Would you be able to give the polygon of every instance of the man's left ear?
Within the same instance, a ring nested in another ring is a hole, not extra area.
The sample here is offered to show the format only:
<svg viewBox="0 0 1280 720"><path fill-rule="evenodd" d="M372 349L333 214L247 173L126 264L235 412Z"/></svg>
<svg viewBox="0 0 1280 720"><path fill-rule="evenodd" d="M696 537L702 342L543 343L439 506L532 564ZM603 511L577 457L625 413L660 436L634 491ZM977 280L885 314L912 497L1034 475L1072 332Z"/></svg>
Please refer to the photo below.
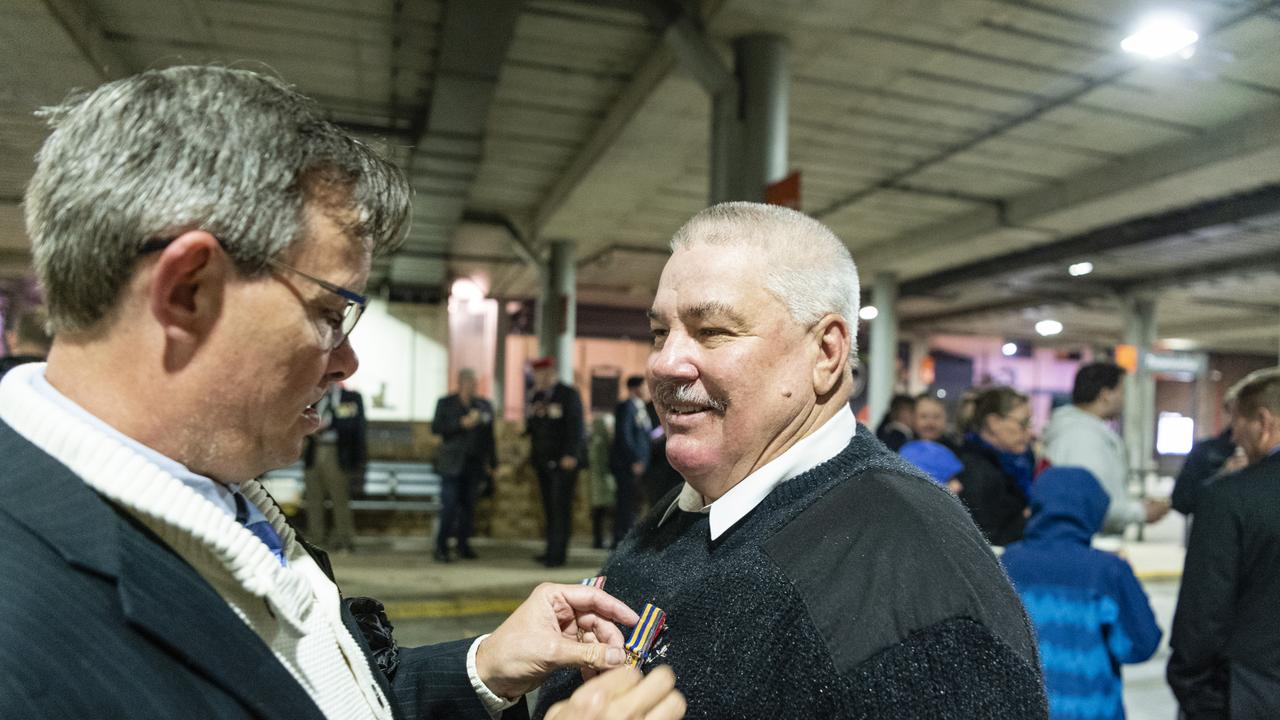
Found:
<svg viewBox="0 0 1280 720"><path fill-rule="evenodd" d="M162 250L152 269L148 298L152 317L163 329L168 342L191 346L199 344L215 323L221 312L224 286L229 266L220 256L221 251L216 239L205 231L190 231L179 236Z"/></svg>
<svg viewBox="0 0 1280 720"><path fill-rule="evenodd" d="M817 355L813 370L813 379L815 394L820 397L829 393L836 387L847 371L852 343L849 327L846 321L838 315L828 313L814 327Z"/></svg>

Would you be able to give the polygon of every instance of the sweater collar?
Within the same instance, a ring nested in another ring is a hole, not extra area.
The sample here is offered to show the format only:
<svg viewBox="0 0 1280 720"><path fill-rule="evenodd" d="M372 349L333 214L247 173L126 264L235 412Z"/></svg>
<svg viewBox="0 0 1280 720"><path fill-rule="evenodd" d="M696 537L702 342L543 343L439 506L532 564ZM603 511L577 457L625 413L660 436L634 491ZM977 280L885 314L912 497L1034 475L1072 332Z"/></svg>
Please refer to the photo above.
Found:
<svg viewBox="0 0 1280 720"><path fill-rule="evenodd" d="M206 548L248 593L265 598L285 621L300 629L315 600L303 576L288 571L259 538L219 507L140 451L89 422L37 391L31 381L31 374L45 372L42 363L17 367L0 379L0 418L22 437L67 467L94 491L142 519L170 544L192 541ZM296 535L260 484L250 479L239 488L246 498L258 507L280 536L288 555L293 550Z"/></svg>
<svg viewBox="0 0 1280 720"><path fill-rule="evenodd" d="M719 499L709 504L704 504L701 494L686 482L681 491L665 512L658 524L662 526L677 510L708 514L710 539L716 540L746 516L780 484L798 476L836 456L847 447L856 432L857 422L846 404L839 412L811 434L803 438L781 455L755 471L734 486Z"/></svg>

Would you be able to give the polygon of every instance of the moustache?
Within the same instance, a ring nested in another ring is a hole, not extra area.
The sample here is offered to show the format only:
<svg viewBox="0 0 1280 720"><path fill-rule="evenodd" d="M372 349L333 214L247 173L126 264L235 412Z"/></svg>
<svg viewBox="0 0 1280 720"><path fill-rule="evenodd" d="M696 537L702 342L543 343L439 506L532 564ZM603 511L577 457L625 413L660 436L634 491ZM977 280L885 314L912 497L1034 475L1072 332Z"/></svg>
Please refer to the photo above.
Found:
<svg viewBox="0 0 1280 720"><path fill-rule="evenodd" d="M718 399L690 384L685 384L669 381L660 381L655 383L652 392L653 399L656 405L668 408L674 406L687 405L702 406L721 413L726 410L729 404L727 400Z"/></svg>

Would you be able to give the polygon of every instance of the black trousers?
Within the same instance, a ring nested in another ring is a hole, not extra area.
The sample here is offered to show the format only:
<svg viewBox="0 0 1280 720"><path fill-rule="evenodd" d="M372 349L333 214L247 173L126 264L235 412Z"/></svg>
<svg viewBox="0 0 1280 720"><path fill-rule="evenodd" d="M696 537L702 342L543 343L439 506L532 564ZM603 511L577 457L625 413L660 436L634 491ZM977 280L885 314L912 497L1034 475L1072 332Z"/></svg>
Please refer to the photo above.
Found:
<svg viewBox="0 0 1280 720"><path fill-rule="evenodd" d="M442 506L436 544L436 549L442 552L447 550L449 537L456 537L459 551L464 551L468 546L474 523L474 510L483 468L478 460L468 459L460 473L442 475L441 500Z"/></svg>
<svg viewBox="0 0 1280 720"><path fill-rule="evenodd" d="M554 468L548 467L548 460L535 465L542 494L542 501L546 523L546 563L563 563L566 557L571 528L572 503L578 470L567 471L560 469L558 465Z"/></svg>

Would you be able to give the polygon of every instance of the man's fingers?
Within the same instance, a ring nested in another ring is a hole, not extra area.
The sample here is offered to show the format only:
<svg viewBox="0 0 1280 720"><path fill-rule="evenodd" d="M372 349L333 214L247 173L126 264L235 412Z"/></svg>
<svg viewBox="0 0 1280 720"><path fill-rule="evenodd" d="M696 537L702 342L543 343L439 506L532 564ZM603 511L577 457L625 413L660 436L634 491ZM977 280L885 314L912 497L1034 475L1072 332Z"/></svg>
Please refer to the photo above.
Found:
<svg viewBox="0 0 1280 720"><path fill-rule="evenodd" d="M597 676L585 683L575 691L569 699L556 704L547 713L546 720L602 720L617 715L610 711L610 704L614 699L639 683L643 677L636 669L623 667Z"/></svg>
<svg viewBox="0 0 1280 720"><path fill-rule="evenodd" d="M678 720L684 717L687 707L686 699L680 691L672 689L657 705L644 716L645 720Z"/></svg>
<svg viewBox="0 0 1280 720"><path fill-rule="evenodd" d="M559 645L559 657L555 659L555 665L560 666L569 666L588 667L598 670L606 670L622 666L626 656L625 651L619 646L612 646L596 643L577 642L573 640L563 639Z"/></svg>
<svg viewBox="0 0 1280 720"><path fill-rule="evenodd" d="M649 673L642 682L610 705L610 716L647 718L650 711L657 709L674 690L675 676L668 666L659 666Z"/></svg>
<svg viewBox="0 0 1280 720"><path fill-rule="evenodd" d="M576 615L593 613L611 621L630 626L639 621L639 615L625 604L600 589L582 585L558 585L546 584L547 591L556 593L566 602Z"/></svg>
<svg viewBox="0 0 1280 720"><path fill-rule="evenodd" d="M625 637L615 624L596 615L588 613L578 617L576 622L583 635L583 640L598 642L608 645L621 646L625 645Z"/></svg>

